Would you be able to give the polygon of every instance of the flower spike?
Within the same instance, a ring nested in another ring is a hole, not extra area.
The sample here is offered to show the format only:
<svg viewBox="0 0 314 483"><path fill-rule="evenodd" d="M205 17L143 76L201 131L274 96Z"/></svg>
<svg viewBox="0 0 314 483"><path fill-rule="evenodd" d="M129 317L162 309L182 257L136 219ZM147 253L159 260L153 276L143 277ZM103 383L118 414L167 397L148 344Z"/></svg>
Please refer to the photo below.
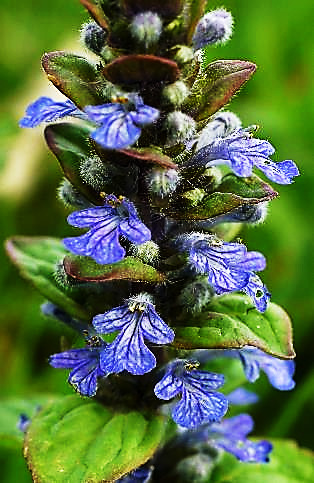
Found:
<svg viewBox="0 0 314 483"><path fill-rule="evenodd" d="M142 375L152 370L156 365L156 359L154 355L145 344L144 339L156 344L164 344L171 343L174 339L174 332L166 324L157 313L148 294L140 294L137 296L129 299L126 304L112 309L106 313L97 315L93 319L93 326L98 334L107 334L115 331L120 330L119 334L116 338L101 354L101 367L104 372L111 373L118 373L125 370L135 375Z"/></svg>
<svg viewBox="0 0 314 483"><path fill-rule="evenodd" d="M224 416L228 408L228 400L223 394L213 391L222 386L224 382L224 376L219 374L212 373L205 371L196 370L198 363L194 364L187 361L177 359L169 364L165 374L161 381L155 386L154 392L159 399L169 400L181 393L183 398L175 405L172 411L172 416L175 422L185 428L193 428L205 423L213 421L217 421Z"/></svg>
<svg viewBox="0 0 314 483"><path fill-rule="evenodd" d="M118 199L113 194L105 198L104 205L75 212L68 217L68 222L73 226L83 228L90 228L86 234L76 237L65 238L63 241L65 247L74 253L80 255L91 256L98 264L105 264L114 263L123 259L125 255L125 251L119 242L119 235L124 236L133 243L140 244L150 240L151 236L150 230L140 221L133 203L125 199Z"/></svg>

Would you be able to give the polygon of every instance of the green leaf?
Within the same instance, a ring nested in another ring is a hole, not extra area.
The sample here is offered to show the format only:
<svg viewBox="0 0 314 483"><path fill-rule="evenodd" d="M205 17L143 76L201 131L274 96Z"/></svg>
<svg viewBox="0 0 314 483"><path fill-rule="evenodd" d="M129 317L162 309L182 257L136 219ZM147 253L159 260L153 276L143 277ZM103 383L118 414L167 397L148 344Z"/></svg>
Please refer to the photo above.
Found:
<svg viewBox="0 0 314 483"><path fill-rule="evenodd" d="M99 203L103 201L97 192L82 179L80 171L80 164L83 159L91 156L91 148L89 142L89 137L91 129L74 124L68 123L49 124L45 129L44 133L47 144L58 160L66 178L89 200L95 203Z"/></svg>
<svg viewBox="0 0 314 483"><path fill-rule="evenodd" d="M120 261L113 264L102 265L97 263L89 257L73 256L66 256L64 260L64 267L67 274L76 280L88 282L105 282L115 280L126 280L139 282L156 283L161 283L165 281L165 276L154 268L131 256L127 257Z"/></svg>
<svg viewBox="0 0 314 483"><path fill-rule="evenodd" d="M219 349L240 348L249 345L256 347L271 355L285 359L295 358L295 354L292 345L292 331L290 319L286 312L276 304L270 303L267 310L262 314L257 310L249 297L241 294L230 294L217 297L211 302L207 312L192 318L191 316L179 326L174 327L176 335L174 342L175 347L190 349L203 348L215 348Z"/></svg>
<svg viewBox="0 0 314 483"><path fill-rule="evenodd" d="M50 81L64 94L69 98L81 109L87 105L102 104L103 100L96 90L100 80L99 76L94 66L88 62L85 58L72 54L61 51L57 51L44 54L42 61L42 65Z"/></svg>
<svg viewBox="0 0 314 483"><path fill-rule="evenodd" d="M145 414L138 411L121 412L117 409L108 408L91 399L87 400L74 396L69 396L54 404L47 405L33 420L26 435L24 451L34 479L43 483L50 483L54 481L70 483L85 482L112 482L145 462L154 454L164 435L164 422L161 416L150 414Z"/></svg>
<svg viewBox="0 0 314 483"><path fill-rule="evenodd" d="M185 193L168 205L170 206L164 209L165 214L175 219L192 220L204 220L226 214L246 205L253 205L268 201L279 195L273 188L255 175L247 178L239 178L232 174L224 177L221 184L217 188L217 192L210 194L206 194L206 192L197 188Z"/></svg>
<svg viewBox="0 0 314 483"><path fill-rule="evenodd" d="M210 116L216 112L222 107L229 102L232 97L252 75L256 69L256 64L247 61L233 60L219 60L210 64L205 68L201 67L198 75L193 85L189 96L184 104L182 109L198 121L206 120Z"/></svg>
<svg viewBox="0 0 314 483"><path fill-rule="evenodd" d="M74 300L66 292L65 288L60 287L55 277L56 265L61 262L67 252L58 239L39 237L13 237L6 242L6 250L13 263L19 268L22 276L31 282L40 293L61 308L62 308L70 315L76 318L81 318L85 320L89 318L85 308Z"/></svg>
<svg viewBox="0 0 314 483"><path fill-rule="evenodd" d="M299 448L295 442L290 440L273 440L274 450L270 456L270 463L263 464L245 463L239 462L235 457L228 453L224 453L219 463L214 469L208 482L213 483L225 483L229 482L236 483L313 483L314 479L314 454L310 451L305 449Z"/></svg>

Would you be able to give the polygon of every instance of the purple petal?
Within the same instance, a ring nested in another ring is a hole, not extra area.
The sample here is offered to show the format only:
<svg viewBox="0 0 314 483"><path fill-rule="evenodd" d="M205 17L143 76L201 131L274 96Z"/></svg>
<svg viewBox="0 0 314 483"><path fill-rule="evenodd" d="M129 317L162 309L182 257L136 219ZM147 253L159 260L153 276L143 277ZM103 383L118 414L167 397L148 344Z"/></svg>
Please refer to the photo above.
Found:
<svg viewBox="0 0 314 483"><path fill-rule="evenodd" d="M193 388L201 392L205 393L214 389L221 387L224 383L224 377L222 374L218 374L205 371L195 370L189 371L185 371L184 376L184 382L188 384L189 388Z"/></svg>
<svg viewBox="0 0 314 483"><path fill-rule="evenodd" d="M128 305L124 305L112 309L103 314L96 315L93 319L92 323L97 333L101 334L105 333L109 333L121 329L126 325L132 322L132 319L137 315L129 311Z"/></svg>
<svg viewBox="0 0 314 483"><path fill-rule="evenodd" d="M102 206L100 207L90 208L74 212L68 216L67 220L69 224L75 227L84 228L93 227L96 223L102 222L106 220L116 223L117 226L119 222L119 217L117 216L117 212L115 208Z"/></svg>
<svg viewBox="0 0 314 483"><path fill-rule="evenodd" d="M88 361L73 369L69 375L68 382L82 395L90 397L95 396L97 389L98 366L99 362L98 359Z"/></svg>
<svg viewBox="0 0 314 483"><path fill-rule="evenodd" d="M292 378L294 373L295 365L293 360L282 360L265 353L259 349L247 347L238 351L241 360L243 364L246 376L249 382L254 382L259 377L260 369L262 369L266 374L271 384L276 388L280 390L290 390L294 388L295 384Z"/></svg>
<svg viewBox="0 0 314 483"><path fill-rule="evenodd" d="M171 343L174 339L175 335L173 331L161 318L156 312L153 306L149 304L145 312L142 316L140 322L141 328L144 338L155 344L162 344Z"/></svg>
<svg viewBox="0 0 314 483"><path fill-rule="evenodd" d="M142 334L138 327L134 328L134 324L130 324L122 330L113 343L107 346L103 352L102 350L100 361L101 369L107 373L118 373L125 370L135 375L142 375L152 370L156 365L156 361L155 357L145 344Z"/></svg>
<svg viewBox="0 0 314 483"><path fill-rule="evenodd" d="M292 160L288 160L277 163L275 163L269 160L264 160L260 158L255 161L255 165L272 181L279 184L291 184L294 177L299 175L299 170L295 164Z"/></svg>
<svg viewBox="0 0 314 483"><path fill-rule="evenodd" d="M52 367L57 368L63 368L70 369L75 367L86 361L90 360L92 356L91 350L88 348L83 348L79 349L74 349L60 353L55 354L50 356L49 363Z"/></svg>
<svg viewBox="0 0 314 483"><path fill-rule="evenodd" d="M226 292L241 290L248 285L249 278L249 274L243 271L229 270L222 270L210 270L208 278L209 283L213 286L217 294L222 294Z"/></svg>
<svg viewBox="0 0 314 483"><path fill-rule="evenodd" d="M87 233L78 237L65 238L63 241L64 246L69 250L76 254L80 255L91 256L98 264L107 264L114 263L124 258L125 251L121 246L118 237L118 230L114 219L105 225L100 223L93 228Z"/></svg>
<svg viewBox="0 0 314 483"><path fill-rule="evenodd" d="M242 439L246 437L253 430L254 426L254 422L252 417L248 414L242 413L242 414L229 418L224 418L221 422L214 424L210 425L210 432L215 432L221 434L225 436L232 435L238 439Z"/></svg>
<svg viewBox="0 0 314 483"><path fill-rule="evenodd" d="M246 153L236 152L230 154L231 167L235 174L241 177L248 177L252 175L253 163L251 159Z"/></svg>
<svg viewBox="0 0 314 483"><path fill-rule="evenodd" d="M266 260L264 256L260 253L255 251L251 251L246 253L244 258L243 259L243 260L237 262L236 265L241 267L241 269L251 271L263 271L266 267Z"/></svg>
<svg viewBox="0 0 314 483"><path fill-rule="evenodd" d="M256 274L251 274L249 280L248 284L244 288L245 293L250 296L255 304L257 309L261 312L265 312L271 295L267 288Z"/></svg>
<svg viewBox="0 0 314 483"><path fill-rule="evenodd" d="M19 125L24 128L32 128L37 126L43 122L50 122L69 115L81 117L82 113L75 105L72 101L68 100L64 102L56 102L52 99L48 97L41 97L27 107L25 117L21 119Z"/></svg>
<svg viewBox="0 0 314 483"><path fill-rule="evenodd" d="M228 408L228 402L225 396L219 393L211 393L206 396L197 392L191 392L183 388L182 398L172 411L172 417L176 423L184 427L193 428L202 424L219 420L224 416Z"/></svg>
<svg viewBox="0 0 314 483"><path fill-rule="evenodd" d="M143 105L138 106L136 111L131 111L130 114L132 121L136 124L140 126L143 126L151 123L158 119L159 115L159 110L154 108L147 105L141 104Z"/></svg>
<svg viewBox="0 0 314 483"><path fill-rule="evenodd" d="M84 110L87 114L90 120L91 120L98 124L101 124L109 118L116 117L120 115L125 115L126 113L125 109L123 105L119 103L107 103L109 104L98 105L92 106L92 105L84 107Z"/></svg>
<svg viewBox="0 0 314 483"><path fill-rule="evenodd" d="M165 375L156 385L154 389L155 395L160 399L167 400L171 399L177 395L182 392L183 385L182 381L173 374L170 369Z"/></svg>
<svg viewBox="0 0 314 483"><path fill-rule="evenodd" d="M107 149L123 149L135 143L140 136L142 130L134 124L129 114L119 112L119 113L113 115L109 118L105 120L101 127L94 131L91 136L97 143Z"/></svg>
<svg viewBox="0 0 314 483"><path fill-rule="evenodd" d="M237 405L244 405L253 404L257 402L258 402L259 398L258 398L257 394L254 393L243 388L239 387L227 395L228 400L230 404Z"/></svg>
<svg viewBox="0 0 314 483"><path fill-rule="evenodd" d="M260 463L266 463L270 460L268 456L272 449L272 444L265 440L257 442L253 442L248 440L236 440L231 438L229 439L222 439L216 442L216 446L217 446L232 454L239 460L243 462Z"/></svg>
<svg viewBox="0 0 314 483"><path fill-rule="evenodd" d="M150 240L151 238L151 233L149 229L142 223L135 211L134 213L130 212L129 217L121 221L120 226L120 233L130 240L132 243L140 244Z"/></svg>

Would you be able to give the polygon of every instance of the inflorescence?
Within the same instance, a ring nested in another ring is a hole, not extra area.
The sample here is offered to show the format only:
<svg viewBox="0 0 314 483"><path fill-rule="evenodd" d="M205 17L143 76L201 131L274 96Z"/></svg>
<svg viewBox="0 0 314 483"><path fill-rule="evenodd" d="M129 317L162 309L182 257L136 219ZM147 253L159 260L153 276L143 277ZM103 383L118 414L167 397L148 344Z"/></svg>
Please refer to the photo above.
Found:
<svg viewBox="0 0 314 483"><path fill-rule="evenodd" d="M174 268L171 285L181 291L180 298L167 299L165 284L148 289L130 287L129 295L125 298L121 292L120 303L106 311L94 315L89 326L89 333L84 335L85 346L52 355L49 362L55 368L70 369L68 381L81 396L97 397L99 387L115 374L128 373L128 377L152 373L152 392L182 430L177 440L188 446L203 443L217 450L223 449L244 462L267 462L272 446L267 441L251 442L246 437L253 427L252 418L246 414L224 419L228 406L238 399L252 401L245 392L227 396L220 391L224 384L224 376L202 368L213 358L226 357L241 360L248 382L254 382L262 369L274 387L281 390L293 389L294 362L275 358L254 347L220 350L202 350L191 353L191 358L182 357L179 351L166 352L169 346L176 343L176 335L172 327L171 305L180 300L181 305L195 295L195 309L186 307L187 316L206 309L212 298L235 292L246 294L260 313L266 312L271 294L258 275L266 266L265 256L256 251L248 251L244 243L225 241L214 228L228 221L257 222L265 216L267 202L236 207L210 218L175 219L175 203L168 213L166 204L173 199L188 199L188 195L181 196L189 183L208 175L208 183L215 188L215 169L229 170L229 177L250 178L256 168L272 181L279 184L290 184L300 171L291 159L276 163L270 159L275 150L268 141L255 138L253 129L243 129L238 117L230 111L218 112L199 125L193 115L179 110L190 94L183 77L165 87L163 95L148 95L147 84L142 89L135 81L133 90L114 89L110 81L104 90L109 94L103 103L78 107L72 100L56 101L42 96L28 107L20 125L31 128L68 117L76 118L89 129L91 143L98 148L93 153L94 166L103 166L98 154L104 151L110 162L114 153L136 159L149 159L148 149L155 149L151 159L160 159L159 164L136 165L128 178L132 188L126 196L113 188L108 193L98 192L99 202L84 200L85 207L68 215L68 224L87 232L63 239L64 247L72 254L90 258L100 265L116 264L133 258L140 261L144 266ZM233 20L231 14L222 8L203 16L196 27L191 43L192 58L198 59L200 48L227 41L232 34ZM135 15L131 23L131 39L136 48L155 53L159 41L165 43L163 31L165 20L155 12L142 12ZM108 39L101 27L93 22L83 27L82 34L86 45L95 53L103 56ZM200 188L192 186L190 211L209 193L204 183ZM118 481L146 481L152 470L144 467L137 470L139 476L128 476ZM98 186L103 170L98 169L94 186ZM182 289L182 280L187 281Z"/></svg>

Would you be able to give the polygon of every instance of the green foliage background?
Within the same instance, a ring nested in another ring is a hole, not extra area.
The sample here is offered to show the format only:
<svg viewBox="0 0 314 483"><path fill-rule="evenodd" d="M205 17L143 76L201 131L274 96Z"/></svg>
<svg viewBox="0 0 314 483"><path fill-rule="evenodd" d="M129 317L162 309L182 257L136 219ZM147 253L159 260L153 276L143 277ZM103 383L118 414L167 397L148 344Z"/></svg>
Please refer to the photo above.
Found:
<svg viewBox="0 0 314 483"><path fill-rule="evenodd" d="M289 0L267 0L256 2L225 0L224 6L232 11L235 19L235 30L232 40L224 46L208 49L208 59L224 58L249 60L257 63L259 70L229 107L242 118L244 125L259 124L262 128L259 135L271 141L277 149L276 160L293 159L298 163L302 176L291 186L279 187L280 198L272 202L266 222L257 228L247 228L242 234L250 249L262 251L268 258L268 267L263 276L273 295L273 300L283 306L293 318L297 357L296 388L292 393L281 393L275 390L263 378L254 388L262 397L262 401L252 409L258 435L295 438L300 445L314 448L313 429L308 422L314 420L314 381L313 364L314 310L313 287L314 260L313 225L313 195L314 171L312 167L314 106L313 93L314 74L312 28L314 13L312 0L300 0L297 4ZM0 7L2 38L2 48L0 52L1 73L0 166L0 220L3 238L14 234L64 236L71 232L65 221L65 211L56 200L55 189L60 178L59 168L53 157L46 149L41 134L41 130L20 132L17 123L28 103L44 93L48 83L40 69L40 58L43 52L67 48L75 53L81 48L77 40L79 25L88 18L78 0L46 2L42 1L2 0ZM37 393L72 394L65 381L65 372L52 370L46 362L49 354L58 351L64 328L48 322L39 314L40 296L20 278L1 250L0 297L0 361L1 397L33 397ZM3 482L31 481L17 449L9 447L0 454ZM213 0L208 6L212 9L222 4Z"/></svg>

